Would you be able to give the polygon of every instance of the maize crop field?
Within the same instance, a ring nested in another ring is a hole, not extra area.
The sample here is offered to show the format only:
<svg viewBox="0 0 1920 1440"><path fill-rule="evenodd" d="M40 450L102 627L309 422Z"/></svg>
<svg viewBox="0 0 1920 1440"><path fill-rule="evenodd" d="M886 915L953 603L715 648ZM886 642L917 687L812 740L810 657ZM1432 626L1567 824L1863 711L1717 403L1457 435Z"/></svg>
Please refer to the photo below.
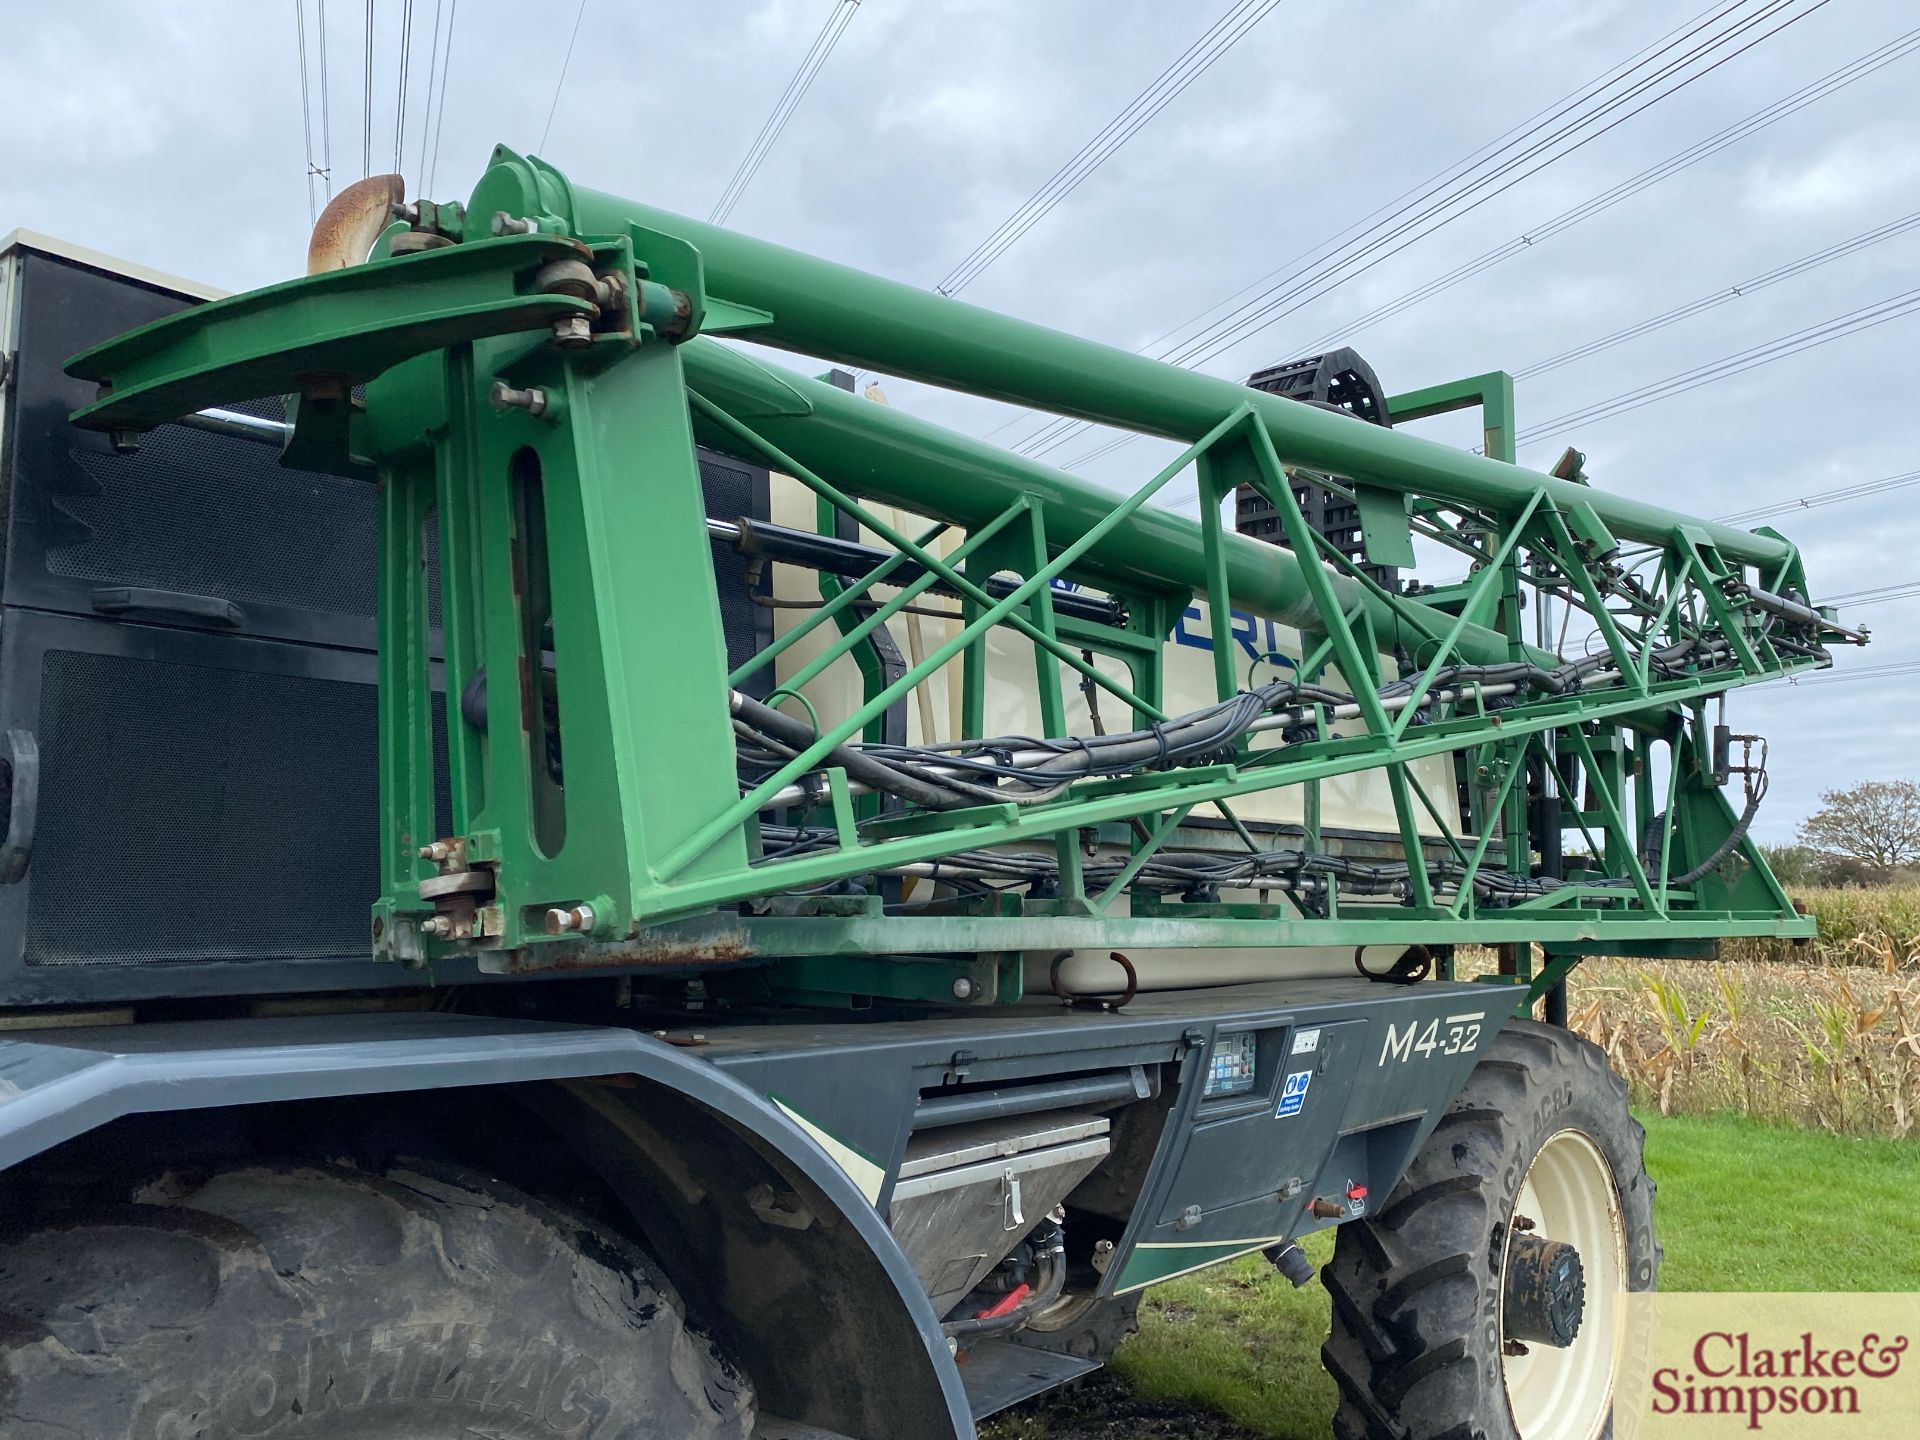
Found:
<svg viewBox="0 0 1920 1440"><path fill-rule="evenodd" d="M1821 922L1821 938L1807 945L1755 940L1728 941L1716 962L1591 959L1573 973L1569 997L1571 1026L1602 1047L1633 1088L1635 1103L1666 1115L1736 1113L1771 1122L1817 1127L1839 1134L1906 1138L1920 1125L1920 888L1808 891L1800 897Z"/></svg>

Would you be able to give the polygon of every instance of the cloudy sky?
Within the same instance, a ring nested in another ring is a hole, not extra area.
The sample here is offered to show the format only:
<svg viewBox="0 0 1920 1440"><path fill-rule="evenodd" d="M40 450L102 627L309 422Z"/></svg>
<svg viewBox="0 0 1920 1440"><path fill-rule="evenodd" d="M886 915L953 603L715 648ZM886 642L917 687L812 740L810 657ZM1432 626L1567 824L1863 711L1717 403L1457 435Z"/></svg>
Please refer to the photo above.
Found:
<svg viewBox="0 0 1920 1440"><path fill-rule="evenodd" d="M1198 316L1641 51L1702 10L1650 0L1506 4L1394 0L1359 7L1285 0L967 289L966 299L1131 349ZM1226 10L1228 0L865 0L729 222L737 228L923 286L937 282ZM245 288L299 273L310 223L294 4L98 0L88 5L9 7L0 73L10 123L0 173L0 231L24 225L221 287ZM1920 54L1893 63L1474 278L1353 336L1391 391L1536 361L1920 211ZM540 151L584 184L698 215L709 211L835 0L588 1L565 83L556 90L576 4L458 0L434 194L462 198L494 142ZM1523 449L1521 463L1548 466L1566 442L1585 449L1595 484L1710 517L1920 469L1910 388L1920 309L1859 334ZM1905 34L1920 21L1910 0L1742 0L1733 13L1803 18L1412 246L1204 363L1233 377L1299 352L1456 265L1486 253ZM1914 290L1920 227L1519 386L1522 427ZM1866 778L1920 775L1920 732L1906 703L1920 675L1763 690L1738 699L1732 719L1773 737L1775 784L1761 833L1784 840L1824 789ZM1920 486L1774 521L1801 545L1819 594L1920 579ZM363 173L363 6L333 0L325 32L333 180ZM376 171L393 167L401 3L378 0L370 146ZM1017 441L1035 427L987 404L889 383L894 401L961 428ZM403 168L418 190L432 27L448 6L417 0ZM1916 598L1859 611L1880 637L1841 670L1919 658ZM1163 449L1139 442L1093 461L1082 472L1117 487L1150 474ZM320 151L319 19L307 0L311 122ZM1090 434L1048 457L1065 462L1096 445Z"/></svg>

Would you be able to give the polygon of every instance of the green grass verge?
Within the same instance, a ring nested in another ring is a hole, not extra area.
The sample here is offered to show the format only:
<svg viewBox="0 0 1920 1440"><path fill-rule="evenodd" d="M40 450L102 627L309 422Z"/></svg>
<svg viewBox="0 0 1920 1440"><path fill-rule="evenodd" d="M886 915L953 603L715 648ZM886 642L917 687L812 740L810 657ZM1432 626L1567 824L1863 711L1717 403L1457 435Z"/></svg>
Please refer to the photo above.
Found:
<svg viewBox="0 0 1920 1440"><path fill-rule="evenodd" d="M1642 1114L1648 1133L1648 1164L1659 1188L1655 1219L1666 1252L1660 1285L1667 1290L1920 1290L1920 1143L1856 1138L1770 1126L1739 1118L1664 1118ZM1138 1396L1187 1403L1226 1416L1267 1440L1326 1440L1334 1390L1320 1366L1318 1351L1328 1327L1328 1296L1317 1282L1297 1291L1258 1259L1241 1261L1154 1288L1143 1299L1141 1332L1116 1355L1112 1368ZM1043 1414L1010 1417L985 1433L1011 1440L1044 1440L1052 1433ZM1305 1246L1317 1266L1330 1254L1332 1236L1320 1234Z"/></svg>
<svg viewBox="0 0 1920 1440"><path fill-rule="evenodd" d="M1689 1291L1920 1291L1920 1143L1910 1140L1862 1139L1756 1123L1739 1117L1712 1118L1640 1116L1648 1131L1648 1166L1657 1183L1656 1226L1665 1249L1661 1289Z"/></svg>

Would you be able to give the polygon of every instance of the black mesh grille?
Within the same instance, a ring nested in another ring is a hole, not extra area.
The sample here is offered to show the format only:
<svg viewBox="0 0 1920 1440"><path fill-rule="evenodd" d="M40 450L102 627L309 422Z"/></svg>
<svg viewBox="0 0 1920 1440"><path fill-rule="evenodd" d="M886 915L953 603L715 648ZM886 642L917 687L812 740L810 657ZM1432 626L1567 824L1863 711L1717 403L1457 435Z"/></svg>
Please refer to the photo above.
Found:
<svg viewBox="0 0 1920 1440"><path fill-rule="evenodd" d="M221 597L242 604L276 604L366 618L375 611L376 491L364 481L283 468L271 448L171 425L151 431L136 454L119 454L75 447L70 455L89 485L53 488L48 499L54 519L45 558L53 575L101 584L131 584ZM237 407L278 418L282 408L277 400Z"/></svg>
<svg viewBox="0 0 1920 1440"><path fill-rule="evenodd" d="M55 650L44 657L39 741L43 767L25 944L30 966L366 957L370 906L378 894L375 689L372 685Z"/></svg>

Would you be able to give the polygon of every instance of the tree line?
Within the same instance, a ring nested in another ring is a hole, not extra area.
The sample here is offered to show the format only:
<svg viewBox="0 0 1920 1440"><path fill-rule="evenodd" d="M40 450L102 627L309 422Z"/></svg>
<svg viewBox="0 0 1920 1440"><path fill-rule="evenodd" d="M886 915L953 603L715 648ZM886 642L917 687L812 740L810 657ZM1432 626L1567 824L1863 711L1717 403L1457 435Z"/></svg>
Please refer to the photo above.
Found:
<svg viewBox="0 0 1920 1440"><path fill-rule="evenodd" d="M1822 793L1820 807L1801 824L1795 844L1763 847L1763 852L1778 878L1786 885L1886 885L1908 877L1920 863L1920 783L1911 780L1871 781Z"/></svg>

